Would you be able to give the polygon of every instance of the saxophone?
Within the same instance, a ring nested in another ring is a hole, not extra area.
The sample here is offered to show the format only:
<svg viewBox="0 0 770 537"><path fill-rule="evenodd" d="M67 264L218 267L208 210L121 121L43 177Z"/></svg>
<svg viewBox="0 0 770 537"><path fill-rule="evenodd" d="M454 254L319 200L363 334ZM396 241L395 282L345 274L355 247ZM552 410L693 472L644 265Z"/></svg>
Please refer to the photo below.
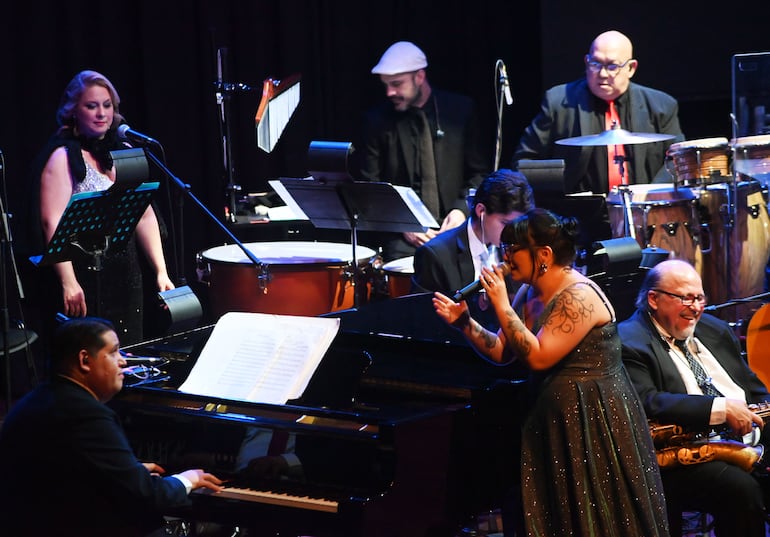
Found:
<svg viewBox="0 0 770 537"><path fill-rule="evenodd" d="M764 453L764 447L760 444L756 446L747 445L739 441L722 438L718 432L710 433L687 431L682 427L674 424L660 424L650 420L650 431L655 448L658 464L661 469L692 465L717 460L721 460L736 465L749 473L760 466ZM770 402L749 405L750 409L762 418L765 423L770 419Z"/></svg>

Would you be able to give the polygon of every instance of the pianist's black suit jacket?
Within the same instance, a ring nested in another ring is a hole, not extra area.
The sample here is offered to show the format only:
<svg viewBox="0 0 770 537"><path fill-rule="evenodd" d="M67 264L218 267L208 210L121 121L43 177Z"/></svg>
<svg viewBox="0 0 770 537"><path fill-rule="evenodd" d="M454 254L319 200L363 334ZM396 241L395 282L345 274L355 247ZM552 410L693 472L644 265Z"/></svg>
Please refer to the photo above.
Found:
<svg viewBox="0 0 770 537"><path fill-rule="evenodd" d="M475 271L470 249L468 233L468 219L464 223L435 237L415 251L414 264L414 274L412 280L412 293L439 291L450 296L456 291L473 282L475 278ZM480 294L470 296L467 300L471 316L486 328L494 332L499 328L499 323L493 308L480 299ZM509 277L505 280L510 295L514 294L520 286Z"/></svg>
<svg viewBox="0 0 770 537"><path fill-rule="evenodd" d="M115 413L80 386L64 378L57 377L49 383L41 384L17 403L7 417L0 432L0 517L0 528L9 535L110 536L144 535L161 523L160 514L169 508L184 505L188 500L185 486L177 478L152 476L136 458Z"/></svg>
<svg viewBox="0 0 770 537"><path fill-rule="evenodd" d="M618 329L622 344L623 360L635 387L643 402L647 417L663 424L673 423L702 429L708 426L713 398L706 396L691 396L686 394L686 389L676 368L669 356L666 344L659 336L646 312L642 313L637 310L629 319L620 323ZM752 404L770 399L767 389L751 370L741 355L740 344L731 328L724 322L705 313L696 326L695 335L710 351L729 375L746 393L747 401Z"/></svg>

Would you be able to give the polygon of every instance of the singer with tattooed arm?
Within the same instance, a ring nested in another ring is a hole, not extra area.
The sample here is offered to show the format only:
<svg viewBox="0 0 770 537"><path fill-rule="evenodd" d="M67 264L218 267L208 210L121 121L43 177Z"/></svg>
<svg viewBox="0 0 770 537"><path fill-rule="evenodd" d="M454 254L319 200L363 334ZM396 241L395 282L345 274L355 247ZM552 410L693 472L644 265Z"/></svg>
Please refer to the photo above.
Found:
<svg viewBox="0 0 770 537"><path fill-rule="evenodd" d="M544 209L533 209L504 227L499 241L512 278L524 284L511 305L503 281L504 267L483 268L480 282L498 317L501 328L497 333L488 332L470 317L465 301L457 302L439 292L434 294L434 309L443 320L462 332L472 346L485 358L501 365L518 359L529 368L531 395L522 432L521 467L521 506L527 515L523 522L528 535L568 536L575 535L627 535L668 536L668 523L660 474L642 405L623 366L613 308L599 287L573 268L578 230L575 218L562 218Z"/></svg>
<svg viewBox="0 0 770 537"><path fill-rule="evenodd" d="M39 230L34 240L40 242L39 253L52 237L72 195L76 193L106 190L116 181L115 169L110 152L131 147L119 139L117 128L124 121L119 109L120 99L114 85L102 74L87 70L77 74L65 88L56 117L59 128L38 157L32 172L38 205L30 211L33 229ZM143 295L142 278L136 244L138 242L154 275L156 290L163 291L175 288L167 272L158 220L153 208L149 207L139 221L134 235L124 251L107 250L103 260L103 268L98 272L88 269L91 259L81 259L58 263L53 267L54 277L41 276L46 290L41 292L42 299L70 317L80 317L89 314L106 318L113 322L124 343L135 343L143 340L142 323ZM53 319L51 312L45 314L45 319ZM51 295L58 297L57 301L51 300ZM57 291L46 292L53 286Z"/></svg>

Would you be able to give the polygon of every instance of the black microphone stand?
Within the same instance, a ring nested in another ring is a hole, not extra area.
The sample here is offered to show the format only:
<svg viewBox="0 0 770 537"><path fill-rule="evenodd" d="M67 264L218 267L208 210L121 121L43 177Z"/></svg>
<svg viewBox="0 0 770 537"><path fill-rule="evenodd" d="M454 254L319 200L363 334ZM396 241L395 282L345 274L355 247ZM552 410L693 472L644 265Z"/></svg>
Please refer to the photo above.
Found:
<svg viewBox="0 0 770 537"><path fill-rule="evenodd" d="M704 307L704 311L709 313L717 311L724 308L741 304L755 301L764 299L770 297L770 292L766 292L755 295L749 296L750 297L732 299L720 304L710 305Z"/></svg>
<svg viewBox="0 0 770 537"><path fill-rule="evenodd" d="M231 241L239 247L254 266L258 269L261 274L264 269L264 263L257 258L229 229L221 220L217 217L192 193L190 185L185 183L175 175L171 171L158 157L145 147L144 151L149 160L156 164L172 182L200 208L207 217L214 222L227 236Z"/></svg>

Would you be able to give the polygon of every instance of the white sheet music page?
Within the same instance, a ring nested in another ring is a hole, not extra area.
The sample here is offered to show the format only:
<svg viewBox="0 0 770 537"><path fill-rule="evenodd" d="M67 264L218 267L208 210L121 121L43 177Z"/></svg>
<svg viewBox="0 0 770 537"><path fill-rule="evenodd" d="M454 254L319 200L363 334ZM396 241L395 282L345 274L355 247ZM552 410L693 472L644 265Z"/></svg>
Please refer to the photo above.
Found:
<svg viewBox="0 0 770 537"><path fill-rule="evenodd" d="M412 212L417 218L421 225L425 228L438 228L440 227L430 212L416 193L409 187L398 185L392 185Z"/></svg>
<svg viewBox="0 0 770 537"><path fill-rule="evenodd" d="M238 312L229 312L220 318L188 377L178 390L183 392L206 396L247 401L256 403L285 404L288 400L300 397L339 330L340 319Z"/></svg>
<svg viewBox="0 0 770 537"><path fill-rule="evenodd" d="M300 82L293 85L270 100L266 110L262 119L257 125L257 144L259 148L268 153L273 150L300 101Z"/></svg>

